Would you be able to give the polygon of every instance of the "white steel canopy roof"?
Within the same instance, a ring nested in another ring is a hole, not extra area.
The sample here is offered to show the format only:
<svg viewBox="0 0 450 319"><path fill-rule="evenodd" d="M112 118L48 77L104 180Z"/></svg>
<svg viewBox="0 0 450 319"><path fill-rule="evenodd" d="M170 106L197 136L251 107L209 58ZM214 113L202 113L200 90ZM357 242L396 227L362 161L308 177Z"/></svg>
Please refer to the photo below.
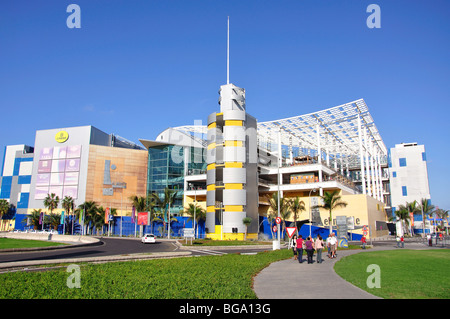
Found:
<svg viewBox="0 0 450 319"><path fill-rule="evenodd" d="M322 148L339 149L338 153L349 155L355 155L359 154L358 119L360 116L362 129L367 128L367 136L368 142L372 142L378 149L382 155L387 155L387 150L364 100L360 99L355 101L316 112L312 113L278 120L263 122L258 122L258 135L260 139L267 139L273 143L277 144L278 138L278 131L281 130L281 144L288 146L299 146L303 148L311 148L316 149L318 145L317 129L319 128L320 138L320 144Z"/></svg>
<svg viewBox="0 0 450 319"><path fill-rule="evenodd" d="M380 153L381 156L387 156L387 149L384 143L365 102L362 98L351 102L316 112L272 121L258 122L258 140L259 146L269 149L273 149L273 145L277 145L280 131L282 146L291 147L296 147L308 149L317 149L319 140L321 149L326 149L332 154L340 153L340 156L358 156L359 152L358 117L361 119L361 132L366 131L367 143ZM181 131L188 132L197 136L208 133L206 125L187 125L173 128ZM363 133L362 139L365 141ZM317 132L319 128L319 137Z"/></svg>

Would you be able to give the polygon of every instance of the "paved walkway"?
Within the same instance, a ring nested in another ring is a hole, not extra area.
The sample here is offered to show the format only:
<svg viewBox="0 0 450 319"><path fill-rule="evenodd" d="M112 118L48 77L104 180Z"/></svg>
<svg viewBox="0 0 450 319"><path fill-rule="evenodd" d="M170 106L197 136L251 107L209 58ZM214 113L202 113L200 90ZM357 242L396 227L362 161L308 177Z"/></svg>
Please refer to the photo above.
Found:
<svg viewBox="0 0 450 319"><path fill-rule="evenodd" d="M273 263L264 269L254 278L253 287L256 294L259 299L379 299L379 298L349 283L336 274L333 268L335 263L345 256L362 252L362 253L379 250L397 249L394 241L392 245L374 246L373 248L365 250L338 250L336 259L328 259L326 249L322 254L322 258L323 262L320 264L316 263L316 255L314 255L314 264L308 264L306 255L302 256L304 261L301 265L297 260L289 259ZM411 243L406 245L405 249L427 249L428 247L419 243Z"/></svg>

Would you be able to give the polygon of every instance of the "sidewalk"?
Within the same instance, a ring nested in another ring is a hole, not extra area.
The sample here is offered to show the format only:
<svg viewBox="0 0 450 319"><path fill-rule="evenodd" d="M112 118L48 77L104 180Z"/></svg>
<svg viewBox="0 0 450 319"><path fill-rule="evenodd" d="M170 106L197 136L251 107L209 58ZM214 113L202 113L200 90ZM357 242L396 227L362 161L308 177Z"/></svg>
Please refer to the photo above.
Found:
<svg viewBox="0 0 450 319"><path fill-rule="evenodd" d="M364 250L337 250L337 258L333 259L328 259L326 249L322 254L323 263L317 264L315 255L313 264L308 264L306 255L303 256L303 262L301 265L297 260L289 259L273 263L264 269L254 278L253 289L259 299L381 299L349 283L336 274L333 268L335 263L345 256L357 253L363 253L372 251L396 249L395 244L391 245L385 245ZM404 249L426 249L429 248L422 244L410 243Z"/></svg>

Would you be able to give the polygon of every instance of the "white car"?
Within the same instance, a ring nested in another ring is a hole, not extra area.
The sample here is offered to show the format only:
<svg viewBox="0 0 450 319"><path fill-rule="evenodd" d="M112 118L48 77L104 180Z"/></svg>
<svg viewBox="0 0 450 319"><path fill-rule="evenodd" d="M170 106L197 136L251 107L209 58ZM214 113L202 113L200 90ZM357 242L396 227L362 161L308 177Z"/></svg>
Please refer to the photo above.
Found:
<svg viewBox="0 0 450 319"><path fill-rule="evenodd" d="M142 238L142 243L154 243L156 242L155 237L153 234L145 234Z"/></svg>

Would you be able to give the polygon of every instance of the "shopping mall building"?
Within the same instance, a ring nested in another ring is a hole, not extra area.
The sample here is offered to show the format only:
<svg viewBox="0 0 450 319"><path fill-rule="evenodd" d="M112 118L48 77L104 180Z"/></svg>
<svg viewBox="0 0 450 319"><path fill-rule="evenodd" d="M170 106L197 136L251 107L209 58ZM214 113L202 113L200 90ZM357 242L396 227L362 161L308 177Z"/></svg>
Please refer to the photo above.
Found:
<svg viewBox="0 0 450 319"><path fill-rule="evenodd" d="M273 213L269 200L275 193L286 199L300 198L305 208L296 219L298 228L303 230L302 225L312 225L313 232L326 236L330 223L334 226L344 219L349 233L357 239L367 227L370 237L389 235L388 218L392 213L389 160L390 156L365 102L361 99L312 113L264 122L260 122L246 111L245 90L232 84L227 84L220 87L219 107L214 113L203 115L207 123L167 128L154 139L141 139L139 145L113 134L106 133L92 126L66 127L37 131L34 146L14 145L6 146L0 181L0 197L12 203L12 210L2 218L1 230L27 228L26 216L36 209L44 209L43 200L51 192L62 198L71 195L77 207L86 201L95 201L99 206L116 208L118 213L115 234L133 235L136 228L131 220L132 210L131 195L144 196L154 193L163 196L165 188L175 190L177 195L169 211L178 221L171 224L173 235L180 235L183 228L192 227L192 223L182 211L192 202L206 209L206 220L199 222L201 236L224 240L250 238L272 238L274 222L267 217ZM313 206L321 204L320 195L337 190L348 206L335 209L330 221L328 211ZM287 226L294 224L293 214L286 217ZM154 224L144 226L156 233L158 227ZM243 223L245 217L252 218L249 226ZM428 186L428 176L424 182ZM430 197L428 188L426 196Z"/></svg>

